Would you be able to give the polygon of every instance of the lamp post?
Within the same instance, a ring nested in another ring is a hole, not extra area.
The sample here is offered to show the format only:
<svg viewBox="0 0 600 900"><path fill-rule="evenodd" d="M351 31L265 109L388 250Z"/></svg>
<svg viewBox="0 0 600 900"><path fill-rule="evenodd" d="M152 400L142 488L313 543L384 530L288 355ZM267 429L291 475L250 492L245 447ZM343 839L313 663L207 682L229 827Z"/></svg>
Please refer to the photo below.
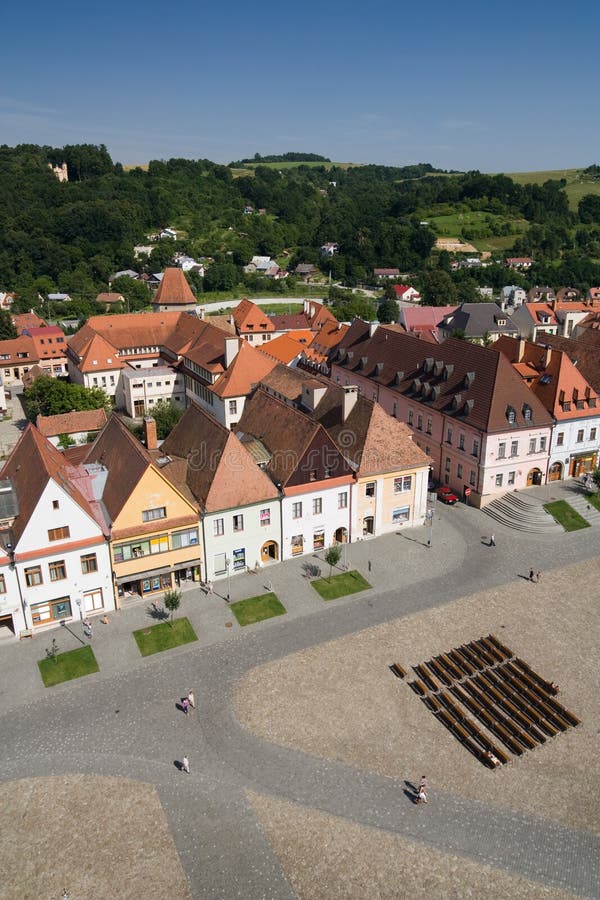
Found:
<svg viewBox="0 0 600 900"><path fill-rule="evenodd" d="M231 592L230 587L231 583L230 578L231 580L231 573L230 564L231 562L229 558L225 558L225 564L227 573L228 583L227 595L226 599L229 603Z"/></svg>
<svg viewBox="0 0 600 900"><path fill-rule="evenodd" d="M82 623L82 632L84 632L83 612L82 611L82 599L79 597L76 598L76 603L79 610L81 625Z"/></svg>
<svg viewBox="0 0 600 900"><path fill-rule="evenodd" d="M426 517L428 521L429 527L429 534L427 546L431 549L432 543L433 526L434 514L434 509L428 509L426 513Z"/></svg>

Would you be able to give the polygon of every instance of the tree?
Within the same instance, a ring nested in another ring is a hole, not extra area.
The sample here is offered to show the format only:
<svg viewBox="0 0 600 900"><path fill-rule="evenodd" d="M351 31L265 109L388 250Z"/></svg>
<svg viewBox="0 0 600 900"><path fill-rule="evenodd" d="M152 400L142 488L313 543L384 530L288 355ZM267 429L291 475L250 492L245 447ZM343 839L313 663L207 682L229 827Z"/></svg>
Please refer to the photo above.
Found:
<svg viewBox="0 0 600 900"><path fill-rule="evenodd" d="M7 310L0 310L0 340L14 339L18 336L17 331L12 321L10 312Z"/></svg>
<svg viewBox="0 0 600 900"><path fill-rule="evenodd" d="M81 410L105 409L108 413L111 408L110 399L101 388L86 388L80 385L68 383L47 375L43 375L36 379L32 386L23 392L23 403L26 415L30 421L35 422L38 415L49 416Z"/></svg>
<svg viewBox="0 0 600 900"><path fill-rule="evenodd" d="M379 322L383 324L394 323L398 320L398 303L393 299L384 299L379 305L377 311L377 315Z"/></svg>
<svg viewBox="0 0 600 900"><path fill-rule="evenodd" d="M165 399L159 399L152 408L152 415L156 422L157 430L157 435L160 440L164 440L169 434L182 416L183 412L181 408L177 406L175 402Z"/></svg>
<svg viewBox="0 0 600 900"><path fill-rule="evenodd" d="M329 576L328 580L330 581L333 567L338 564L342 554L342 547L340 543L334 543L326 551L324 556L325 562L330 566Z"/></svg>
<svg viewBox="0 0 600 900"><path fill-rule="evenodd" d="M422 293L425 301L428 305L437 306L444 306L455 304L457 294L456 287L449 274L445 271L441 269L434 269L427 272L423 278L422 287Z"/></svg>
<svg viewBox="0 0 600 900"><path fill-rule="evenodd" d="M578 208L579 216L582 223L587 224L600 223L600 196L591 194L587 194L579 201Z"/></svg>
<svg viewBox="0 0 600 900"><path fill-rule="evenodd" d="M170 589L164 592L163 602L165 607L171 614L171 627L173 627L173 621L174 613L179 609L181 600L181 591L174 589Z"/></svg>

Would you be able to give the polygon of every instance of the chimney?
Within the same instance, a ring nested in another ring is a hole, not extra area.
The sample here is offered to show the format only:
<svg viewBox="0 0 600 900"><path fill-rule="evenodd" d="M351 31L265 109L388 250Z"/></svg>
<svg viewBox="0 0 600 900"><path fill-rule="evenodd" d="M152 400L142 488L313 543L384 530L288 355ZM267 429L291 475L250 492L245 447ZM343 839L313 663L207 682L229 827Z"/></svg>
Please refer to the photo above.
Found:
<svg viewBox="0 0 600 900"><path fill-rule="evenodd" d="M302 406L309 411L313 412L324 396L327 390L326 386L317 382L304 385L302 391Z"/></svg>
<svg viewBox="0 0 600 900"><path fill-rule="evenodd" d="M236 357L239 350L239 339L235 337L225 339L225 367L228 368Z"/></svg>
<svg viewBox="0 0 600 900"><path fill-rule="evenodd" d="M521 362L523 360L525 351L525 339L521 338L518 343L517 362Z"/></svg>
<svg viewBox="0 0 600 900"><path fill-rule="evenodd" d="M158 448L157 426L154 418L150 416L145 416L143 424L145 445L148 451L157 450Z"/></svg>
<svg viewBox="0 0 600 900"><path fill-rule="evenodd" d="M369 323L369 337L372 337L377 329L379 325L379 321L372 321L370 322Z"/></svg>
<svg viewBox="0 0 600 900"><path fill-rule="evenodd" d="M344 392L342 414L343 422L346 422L349 415L358 400L358 386L348 385L343 388Z"/></svg>
<svg viewBox="0 0 600 900"><path fill-rule="evenodd" d="M544 368L546 368L547 369L550 363L552 355L552 348L548 345L545 350L544 363L543 361Z"/></svg>

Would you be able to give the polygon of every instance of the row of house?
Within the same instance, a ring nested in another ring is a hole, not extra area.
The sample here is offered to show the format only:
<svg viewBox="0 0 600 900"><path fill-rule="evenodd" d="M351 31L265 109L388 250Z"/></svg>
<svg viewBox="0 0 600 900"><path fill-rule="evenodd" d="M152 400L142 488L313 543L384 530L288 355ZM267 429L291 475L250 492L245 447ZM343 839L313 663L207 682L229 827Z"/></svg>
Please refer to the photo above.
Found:
<svg viewBox="0 0 600 900"><path fill-rule="evenodd" d="M92 443L59 451L39 429L29 425L0 474L0 625L17 634L108 611L132 598L161 593L186 579L209 581L323 549L331 545L421 524L425 519L429 460L413 441L409 429L352 389L341 388L309 373L278 366L267 383L254 390L234 431L192 402L165 442L159 448L154 420L146 417L143 447L114 414Z"/></svg>

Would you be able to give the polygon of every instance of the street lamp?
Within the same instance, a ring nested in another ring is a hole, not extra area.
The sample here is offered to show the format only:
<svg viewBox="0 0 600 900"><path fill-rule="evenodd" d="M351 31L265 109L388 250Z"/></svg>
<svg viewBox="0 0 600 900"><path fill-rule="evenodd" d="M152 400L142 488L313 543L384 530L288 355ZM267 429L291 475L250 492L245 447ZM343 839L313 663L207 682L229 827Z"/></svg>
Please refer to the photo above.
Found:
<svg viewBox="0 0 600 900"><path fill-rule="evenodd" d="M432 544L433 525L434 515L434 509L428 509L426 513L426 517L428 521L429 527L429 532L428 545L427 543L428 548L431 548Z"/></svg>
<svg viewBox="0 0 600 900"><path fill-rule="evenodd" d="M79 610L80 618L82 626L82 633L84 630L83 614L82 609L82 599L79 597L76 598L76 603Z"/></svg>
<svg viewBox="0 0 600 900"><path fill-rule="evenodd" d="M227 597L226 598L227 602L230 602L231 588L230 590L231 580L230 559L226 558L225 561L225 565L227 573L228 583Z"/></svg>

